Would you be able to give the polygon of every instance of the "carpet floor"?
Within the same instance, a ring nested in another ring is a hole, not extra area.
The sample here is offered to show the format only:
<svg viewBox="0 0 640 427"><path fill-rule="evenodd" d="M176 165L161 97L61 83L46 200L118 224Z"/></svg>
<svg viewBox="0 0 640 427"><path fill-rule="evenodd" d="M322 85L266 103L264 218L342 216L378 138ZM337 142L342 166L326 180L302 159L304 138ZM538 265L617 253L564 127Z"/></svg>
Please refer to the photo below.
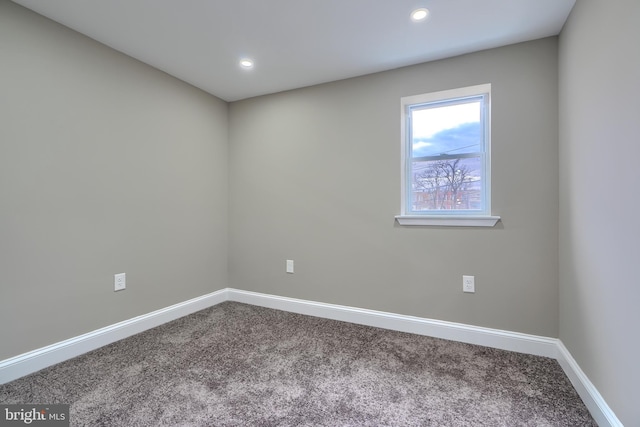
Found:
<svg viewBox="0 0 640 427"><path fill-rule="evenodd" d="M70 403L71 425L76 426L490 426L597 426L557 362L552 359L290 313L233 302L225 302L0 386L0 403Z"/></svg>

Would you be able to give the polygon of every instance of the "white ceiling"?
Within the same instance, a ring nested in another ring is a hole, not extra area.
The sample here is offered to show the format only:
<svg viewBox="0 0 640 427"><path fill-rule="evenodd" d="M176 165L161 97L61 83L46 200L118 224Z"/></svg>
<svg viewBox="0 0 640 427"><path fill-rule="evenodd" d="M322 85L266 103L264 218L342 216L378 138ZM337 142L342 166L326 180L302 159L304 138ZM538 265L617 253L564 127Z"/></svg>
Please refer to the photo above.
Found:
<svg viewBox="0 0 640 427"><path fill-rule="evenodd" d="M558 34L576 0L12 0L17 3L223 99L231 101L357 76ZM411 22L410 12L419 7L427 7L432 12L426 23ZM241 57L251 57L256 63L252 70L242 70L237 63Z"/></svg>

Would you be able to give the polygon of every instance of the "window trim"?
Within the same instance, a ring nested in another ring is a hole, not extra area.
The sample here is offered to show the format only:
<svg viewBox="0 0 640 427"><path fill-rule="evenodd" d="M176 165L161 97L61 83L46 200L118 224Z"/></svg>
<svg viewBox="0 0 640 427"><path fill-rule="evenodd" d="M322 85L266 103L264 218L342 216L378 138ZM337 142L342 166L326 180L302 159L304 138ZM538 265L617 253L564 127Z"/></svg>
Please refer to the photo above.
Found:
<svg viewBox="0 0 640 427"><path fill-rule="evenodd" d="M472 86L404 97L401 98L401 214L395 217L400 225L437 226L480 226L493 227L501 217L491 215L491 83ZM458 211L444 210L440 212L430 212L423 214L408 211L410 194L409 187L410 183L409 158L409 148L411 143L408 133L409 117L407 113L412 105L443 101L459 98L466 98L481 95L486 95L485 107L486 123L485 129L483 177L485 181L483 185L484 211Z"/></svg>
<svg viewBox="0 0 640 427"><path fill-rule="evenodd" d="M482 215L477 215L473 216L469 215L448 216L444 215L398 215L394 217L400 225L407 226L452 226L475 227L493 227L501 219L500 216Z"/></svg>

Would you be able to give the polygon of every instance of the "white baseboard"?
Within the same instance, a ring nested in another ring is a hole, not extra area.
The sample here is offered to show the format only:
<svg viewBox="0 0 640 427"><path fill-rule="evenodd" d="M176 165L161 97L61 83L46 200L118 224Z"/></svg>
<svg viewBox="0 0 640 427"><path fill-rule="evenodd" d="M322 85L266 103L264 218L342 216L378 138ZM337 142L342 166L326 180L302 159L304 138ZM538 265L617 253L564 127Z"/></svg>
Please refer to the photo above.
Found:
<svg viewBox="0 0 640 427"><path fill-rule="evenodd" d="M551 338L457 323L416 317L359 308L317 302L227 288L103 328L1 361L0 366L0 385L111 343L228 300L291 312L404 332L428 336L557 359L560 365L600 427L624 427L560 340Z"/></svg>
<svg viewBox="0 0 640 427"><path fill-rule="evenodd" d="M245 291L229 288L228 293L229 300L291 312L393 330L462 342L547 357L555 358L557 353L557 339L449 322L339 305L322 303Z"/></svg>
<svg viewBox="0 0 640 427"><path fill-rule="evenodd" d="M592 416L600 427L624 427L595 387L582 370L568 350L560 340L558 343L558 353L557 360L570 380L576 390L589 410Z"/></svg>
<svg viewBox="0 0 640 427"><path fill-rule="evenodd" d="M69 339L4 360L0 361L0 385L69 359L114 342L206 308L227 300L227 289L218 291L127 320Z"/></svg>

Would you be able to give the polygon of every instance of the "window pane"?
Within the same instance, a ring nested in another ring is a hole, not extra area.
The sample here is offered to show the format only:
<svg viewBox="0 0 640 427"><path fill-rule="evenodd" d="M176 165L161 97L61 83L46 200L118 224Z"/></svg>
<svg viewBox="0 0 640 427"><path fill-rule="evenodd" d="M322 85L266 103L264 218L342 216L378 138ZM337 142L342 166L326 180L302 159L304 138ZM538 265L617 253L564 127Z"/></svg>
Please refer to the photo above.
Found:
<svg viewBox="0 0 640 427"><path fill-rule="evenodd" d="M453 104L449 103L436 103L420 105L411 108L412 157L420 157L445 155L452 155L481 152L483 148L482 144L483 132L481 124L481 104L482 98L473 98L470 102L466 102Z"/></svg>
<svg viewBox="0 0 640 427"><path fill-rule="evenodd" d="M476 157L426 161L412 161L412 185L411 210L415 212L430 210L483 210L482 201L482 182L481 157Z"/></svg>

